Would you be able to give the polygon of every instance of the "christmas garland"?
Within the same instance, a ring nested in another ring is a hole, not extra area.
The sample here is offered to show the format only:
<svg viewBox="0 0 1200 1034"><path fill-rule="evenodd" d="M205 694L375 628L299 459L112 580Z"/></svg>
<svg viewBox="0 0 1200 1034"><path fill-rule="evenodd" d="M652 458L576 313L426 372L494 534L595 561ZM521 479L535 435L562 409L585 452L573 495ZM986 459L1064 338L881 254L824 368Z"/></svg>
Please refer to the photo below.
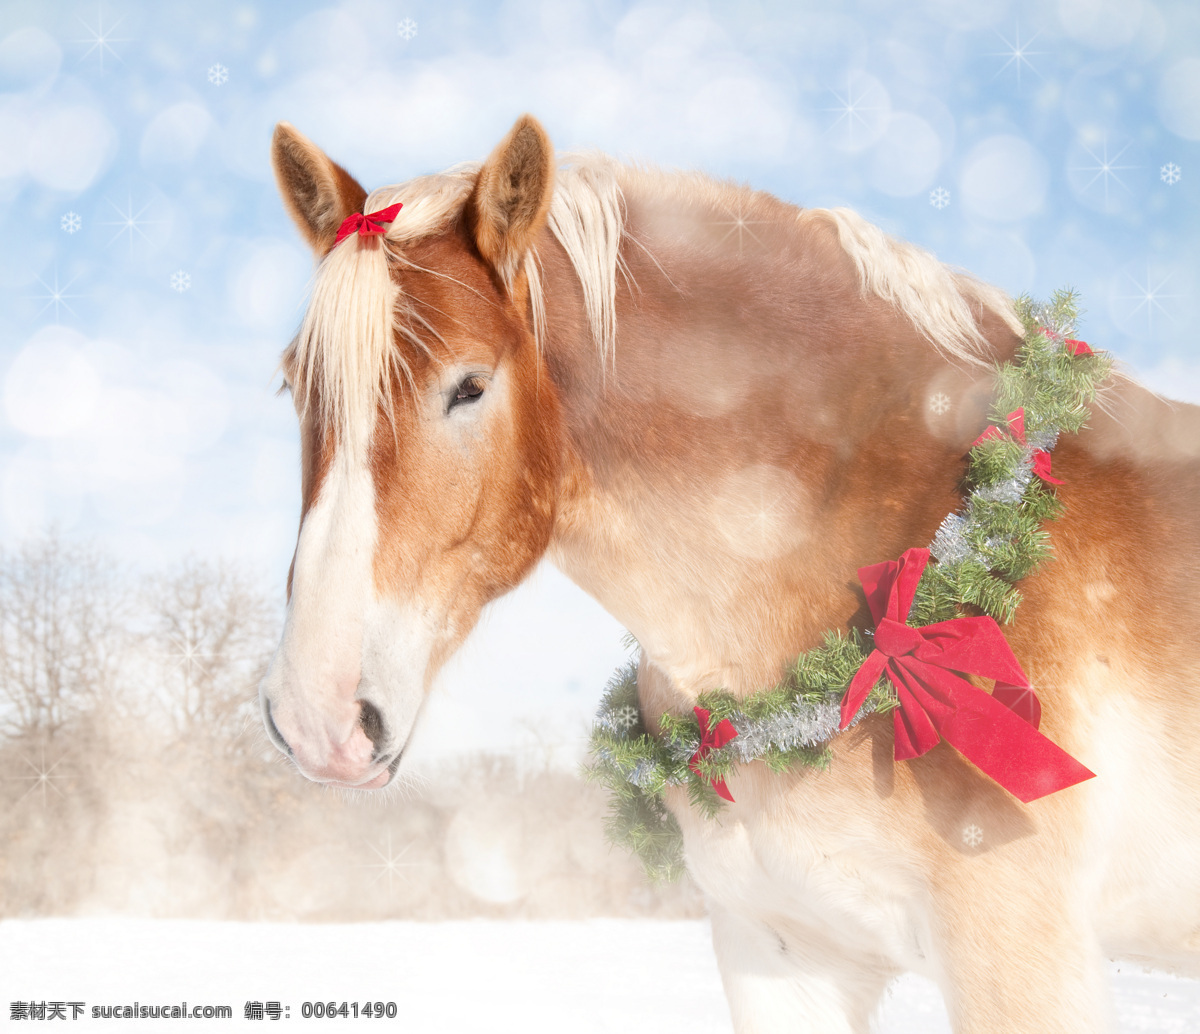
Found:
<svg viewBox="0 0 1200 1034"><path fill-rule="evenodd" d="M681 832L664 799L667 786L685 785L691 805L712 818L731 797L724 781L736 765L759 760L778 773L796 766L826 768L830 759L829 740L870 713L896 712L897 758L917 756L942 736L952 741L948 729L928 730L911 693L924 693L902 670L905 666L931 668L883 641L909 637L929 640L908 654L927 658L944 651L938 676L987 698L947 669L997 676L994 696L983 702L999 709L989 720L1015 713L1032 727L1019 734L1040 739L1069 772L1049 789L1012 789L1026 801L1092 775L1035 731L1041 710L1028 683L998 673L1020 669L997 630L995 634L1010 660L968 669L952 659L963 654L944 647L946 629L973 622L1010 623L1022 597L1014 585L1052 556L1044 524L1060 515L1049 454L1061 432L1076 433L1083 427L1098 387L1109 375L1111 360L1071 337L1079 312L1074 291L1059 291L1046 306L1023 296L1015 305L1027 333L1013 361L999 366L990 426L972 446L966 480L969 491L962 509L946 517L928 550L910 550L900 560L860 571L877 621L876 631L828 631L821 645L797 657L779 684L738 699L723 689L702 693L692 715L663 714L658 737L651 735L639 707L635 660L618 671L608 685L590 738L591 762L585 774L611 792L608 837L638 855L652 880L674 880L684 872ZM987 617L958 618L962 607ZM971 759L995 778L987 760ZM892 600L884 617L884 596Z"/></svg>

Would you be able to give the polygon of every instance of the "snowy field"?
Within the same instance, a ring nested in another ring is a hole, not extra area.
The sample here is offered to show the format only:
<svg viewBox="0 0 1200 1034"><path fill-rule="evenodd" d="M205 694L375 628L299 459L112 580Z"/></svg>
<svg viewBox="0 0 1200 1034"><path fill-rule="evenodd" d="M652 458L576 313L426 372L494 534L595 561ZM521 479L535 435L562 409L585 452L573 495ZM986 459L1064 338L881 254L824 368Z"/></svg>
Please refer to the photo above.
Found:
<svg viewBox="0 0 1200 1034"><path fill-rule="evenodd" d="M427 924L404 922L329 926L114 919L0 921L0 1023L15 1031L26 1026L10 1019L12 1001L86 1001L86 1029L129 1029L124 1021L91 1019L93 1004L176 1003L232 1006L233 1020L193 1020L192 1030L261 1030L270 1020L245 1020L245 1002L278 1002L290 1012L289 1024L304 1026L340 1024L342 1019L302 1019L303 1002L396 1002L397 1019L376 1021L385 1029L419 1032L486 1031L490 1034L570 1031L574 1034L655 1031L659 1034L727 1034L731 1029L705 923L632 920L529 922L470 921ZM1200 1031L1200 983L1113 964L1111 974L1122 1034L1148 1031L1183 1034ZM929 983L908 977L892 987L876 1025L876 1034L940 1034L950 1031L937 990ZM163 1023L134 1028L161 1031Z"/></svg>

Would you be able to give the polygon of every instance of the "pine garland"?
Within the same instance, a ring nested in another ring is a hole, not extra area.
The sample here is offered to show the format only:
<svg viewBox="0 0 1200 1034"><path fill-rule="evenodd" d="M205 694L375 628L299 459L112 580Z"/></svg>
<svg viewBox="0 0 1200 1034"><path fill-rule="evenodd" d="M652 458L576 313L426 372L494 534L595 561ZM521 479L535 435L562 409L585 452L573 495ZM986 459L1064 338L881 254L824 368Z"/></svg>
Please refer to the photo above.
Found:
<svg viewBox="0 0 1200 1034"><path fill-rule="evenodd" d="M777 773L798 767L825 768L830 761L829 741L837 734L843 693L872 648L869 631L827 631L823 644L797 657L779 684L739 699L723 689L700 693L699 706L710 711L712 726L727 718L739 734L724 747L710 750L696 763L699 775L688 766L702 740L696 715L664 714L660 720L661 737L651 736L639 708L635 660L620 669L607 686L590 739L591 762L585 775L611 792L607 836L639 856L651 880L675 880L685 871L680 828L664 801L666 786L686 785L690 803L711 818L724 806L711 784L729 775L735 765L760 760ZM1033 472L1036 452L1052 449L1060 432L1077 433L1084 425L1099 385L1109 376L1112 361L1101 353L1072 354L1064 345L1080 316L1075 292L1065 289L1040 306L1024 295L1015 306L1027 333L1015 358L996 369L996 395L990 415L993 425L1004 428L1009 413L1024 408L1025 444L1004 433L973 445L965 481L969 493L962 508L945 519L929 549L936 562L925 567L907 623L916 627L957 617L963 607L975 608L1003 624L1010 623L1022 597L1014 585L1053 555L1044 523L1059 517L1062 507L1051 488ZM899 706L890 684L881 678L853 720Z"/></svg>

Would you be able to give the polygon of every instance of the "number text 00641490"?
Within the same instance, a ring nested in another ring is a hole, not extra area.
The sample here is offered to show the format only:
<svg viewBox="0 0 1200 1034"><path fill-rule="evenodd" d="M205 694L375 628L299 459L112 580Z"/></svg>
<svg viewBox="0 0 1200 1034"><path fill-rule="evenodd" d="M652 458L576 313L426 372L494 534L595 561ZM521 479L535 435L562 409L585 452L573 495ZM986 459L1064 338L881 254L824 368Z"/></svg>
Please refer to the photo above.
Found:
<svg viewBox="0 0 1200 1034"><path fill-rule="evenodd" d="M396 1002L343 1002L339 1004L332 1002L303 1002L300 1014L305 1018L385 1018L394 1018L398 1015Z"/></svg>

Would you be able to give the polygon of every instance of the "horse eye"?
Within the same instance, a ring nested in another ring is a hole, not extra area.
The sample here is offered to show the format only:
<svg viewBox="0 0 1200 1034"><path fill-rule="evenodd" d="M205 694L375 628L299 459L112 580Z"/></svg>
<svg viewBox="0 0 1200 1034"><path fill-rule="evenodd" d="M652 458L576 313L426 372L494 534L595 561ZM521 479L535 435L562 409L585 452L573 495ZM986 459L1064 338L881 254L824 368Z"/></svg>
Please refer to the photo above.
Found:
<svg viewBox="0 0 1200 1034"><path fill-rule="evenodd" d="M471 403L479 399L484 391L484 381L479 377L473 376L467 378L457 386L454 397L451 401L449 408L451 409L458 405Z"/></svg>

